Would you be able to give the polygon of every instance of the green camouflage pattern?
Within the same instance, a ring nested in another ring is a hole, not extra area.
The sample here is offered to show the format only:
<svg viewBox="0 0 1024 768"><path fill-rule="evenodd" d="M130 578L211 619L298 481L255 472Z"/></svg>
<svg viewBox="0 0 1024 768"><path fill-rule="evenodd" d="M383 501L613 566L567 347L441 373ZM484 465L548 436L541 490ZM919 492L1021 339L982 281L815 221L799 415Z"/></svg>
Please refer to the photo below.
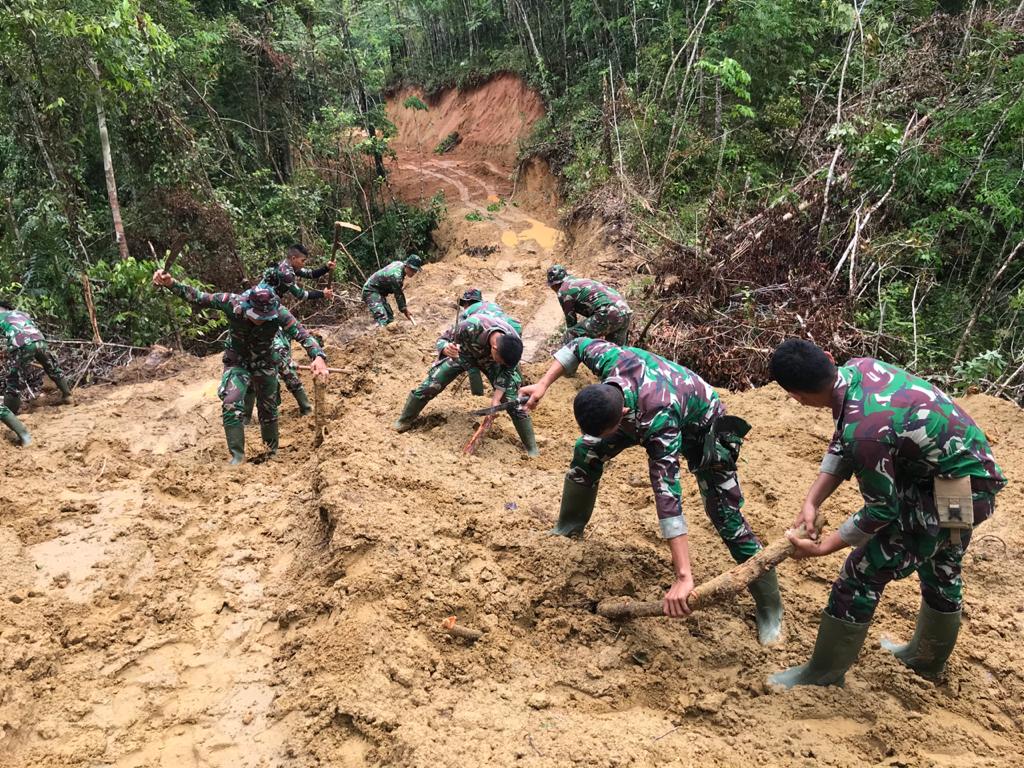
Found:
<svg viewBox="0 0 1024 768"><path fill-rule="evenodd" d="M42 367L44 372L57 386L63 392L68 388L62 371L56 358L49 349L45 340L37 340L28 342L13 349L8 349L7 354L9 365L6 381L5 393L19 397L23 387L27 384L30 372L29 367L31 363L36 362Z"/></svg>
<svg viewBox="0 0 1024 768"><path fill-rule="evenodd" d="M223 358L224 370L218 394L222 401L222 419L225 426L243 424L245 394L250 387L255 387L257 408L260 424L269 424L277 421L279 401L278 371L283 363L282 343L290 348L291 340L299 341L311 359L326 356L313 336L282 306L277 308L277 317L258 325L244 318L242 306L244 296L230 293L206 293L186 284L175 281L169 289L185 300L200 307L220 310L228 317L229 331ZM276 340L280 333L282 341Z"/></svg>
<svg viewBox="0 0 1024 768"><path fill-rule="evenodd" d="M822 472L846 478L856 476L864 505L838 529L843 540L854 547L831 591L828 612L837 618L864 623L871 618L887 582L918 572L923 599L934 609L945 612L959 610L962 600L961 559L971 536L962 533L960 546L951 541L949 531L940 527L933 492L934 477L971 477L976 526L994 513L994 497L1007 483L982 430L949 396L926 381L902 369L871 358L856 358L839 368L832 399L832 411L836 429L821 465Z"/></svg>
<svg viewBox="0 0 1024 768"><path fill-rule="evenodd" d="M275 337L273 343L279 356L278 374L290 392L295 392L300 389L305 389L298 375L296 365L293 360L291 341L280 331Z"/></svg>
<svg viewBox="0 0 1024 768"><path fill-rule="evenodd" d="M0 310L0 330L6 341L6 347L8 351L13 351L30 343L44 341L44 336L28 315L17 310Z"/></svg>
<svg viewBox="0 0 1024 768"><path fill-rule="evenodd" d="M632 318L632 311L621 295L610 287L596 280L566 276L556 293L565 317L567 340L581 337L602 338L621 345L625 344Z"/></svg>
<svg viewBox="0 0 1024 768"><path fill-rule="evenodd" d="M323 298L323 292L315 289L305 290L297 284L297 276L309 279L316 279L328 273L329 268L325 266L315 269L294 269L289 260L285 258L277 264L264 270L261 281L272 287L281 298L286 294L290 294L301 300Z"/></svg>
<svg viewBox="0 0 1024 768"><path fill-rule="evenodd" d="M389 324L395 317L386 297L390 295L394 295L399 312L405 312L407 308L405 296L403 290L405 275L404 270L405 264L401 261L394 261L370 276L363 285L362 296L377 324L383 326Z"/></svg>
<svg viewBox="0 0 1024 768"><path fill-rule="evenodd" d="M714 433L717 421L725 415L725 408L714 389L689 369L641 349L620 347L607 341L582 338L570 342L555 354L555 359L571 374L582 362L603 382L621 389L627 411L617 431L607 438L585 435L577 440L567 478L586 487L597 488L607 462L627 447L642 445L648 453L649 474L662 536L669 538L687 533L688 528L682 509L679 456L684 456L699 485L705 512L738 562L744 561L761 549L761 545L741 512L744 501L735 466L743 437Z"/></svg>

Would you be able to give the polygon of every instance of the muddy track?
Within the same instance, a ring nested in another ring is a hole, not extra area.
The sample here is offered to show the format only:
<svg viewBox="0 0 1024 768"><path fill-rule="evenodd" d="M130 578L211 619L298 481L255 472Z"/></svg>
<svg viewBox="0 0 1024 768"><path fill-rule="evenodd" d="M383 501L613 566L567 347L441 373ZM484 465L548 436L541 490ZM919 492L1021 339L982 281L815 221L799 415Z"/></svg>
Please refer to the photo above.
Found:
<svg viewBox="0 0 1024 768"><path fill-rule="evenodd" d="M765 650L755 643L752 601L746 595L685 622L651 621L619 626L593 615L592 606L608 594L658 598L670 581L668 552L659 539L643 451L626 452L607 469L594 519L582 543L548 536L576 431L569 403L589 375L558 383L535 418L542 457L526 460L508 419L500 420L475 457L460 454L476 423L466 412L482 403L459 381L428 406L414 431L398 436L388 426L431 361L434 338L454 316L453 297L466 287L477 286L526 323L528 377L540 376L559 316L542 276L553 258L598 277L619 256L579 232L571 239L510 203L487 212L488 195L502 193L500 174L426 156L401 159L409 172L431 172L401 183L457 189L437 237L441 257L408 284L409 307L421 323L373 330L359 317L329 345L332 364L345 369L329 383L330 427L324 446L313 452L311 430L286 393L280 457L228 470L216 396L220 360L209 357L169 380L82 391L70 408L39 407L24 418L38 441L27 451L0 445L0 766L284 766L663 765L1015 766L1024 750L1024 690L1019 639L1024 626L1024 528L1019 517L1024 495L1015 482L1001 497L996 517L979 532L965 563L968 608L947 685L936 687L908 673L877 646L881 635L908 636L918 600L913 579L890 587L847 688L770 693L762 682L768 673L805 658L840 557L784 566L780 577L787 611L785 645ZM800 409L772 387L740 394L724 393L728 407L754 424L740 464L750 522L764 539L779 536L792 518L831 432L827 414ZM1009 403L975 396L966 405L993 438L997 456L1012 479L1024 471L1024 415ZM684 485L697 581L716 575L731 564L686 479ZM449 637L439 627L448 614L485 634L475 645ZM836 521L858 501L846 487L828 512Z"/></svg>

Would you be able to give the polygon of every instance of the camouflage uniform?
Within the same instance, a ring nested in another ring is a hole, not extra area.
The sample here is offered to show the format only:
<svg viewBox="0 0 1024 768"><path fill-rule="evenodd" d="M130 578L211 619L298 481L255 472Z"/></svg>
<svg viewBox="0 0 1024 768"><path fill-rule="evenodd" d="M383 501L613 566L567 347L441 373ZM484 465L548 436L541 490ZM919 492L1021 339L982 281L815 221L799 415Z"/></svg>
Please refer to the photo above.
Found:
<svg viewBox="0 0 1024 768"><path fill-rule="evenodd" d="M506 315L498 305L492 302L478 301L459 311L457 323L472 315L482 313L505 318L517 333L521 335L521 324L517 321ZM431 370L431 372L447 359L444 354L444 350L449 344L454 343L456 324L443 331L436 343L438 358ZM465 368L469 379L471 393L478 396L484 394L480 371L474 367ZM442 389L448 384L442 385Z"/></svg>
<svg viewBox="0 0 1024 768"><path fill-rule="evenodd" d="M368 278L362 289L362 297L369 309L374 319L379 326L386 326L394 320L394 314L387 300L388 295L393 293L399 312L406 312L406 301L403 290L405 275L405 261L394 261L387 266L377 271Z"/></svg>
<svg viewBox="0 0 1024 768"><path fill-rule="evenodd" d="M300 300L311 299L319 299L324 297L324 292L316 289L303 289L298 286L296 277L301 277L307 279L317 279L327 274L331 270L326 265L316 269L294 269L289 260L285 258L275 266L268 267L263 273L262 282L272 287L280 298L289 293Z"/></svg>
<svg viewBox="0 0 1024 768"><path fill-rule="evenodd" d="M518 364L513 369L498 365L492 359L489 339L493 332L498 331L518 336L522 327L519 323L498 309L497 314L474 313L461 320L451 331L451 342L460 345L460 356L456 359L443 357L431 367L425 379L412 393L415 397L428 401L440 394L461 372L474 368L483 372L494 388L504 390L503 403L517 399L522 379ZM518 407L513 414L513 418L525 418L528 414Z"/></svg>
<svg viewBox="0 0 1024 768"><path fill-rule="evenodd" d="M837 426L820 471L845 478L856 475L865 505L840 526L839 533L844 542L854 546L832 588L827 612L837 619L862 624L870 621L886 584L918 572L923 601L934 610L945 613L959 611L962 605L961 561L970 539L970 531L963 532L959 545L951 538L949 529L939 527L933 490L934 477L970 477L974 502L974 524L980 524L994 513L994 497L1007 483L995 460L983 431L949 397L929 383L901 369L870 358L856 358L840 368L833 392L832 411Z"/></svg>
<svg viewBox="0 0 1024 768"><path fill-rule="evenodd" d="M595 280L566 276L556 293L565 316L566 328L566 340L582 337L603 338L621 346L626 344L632 316L632 311L621 295L613 289ZM583 320L578 319L577 315L583 315Z"/></svg>
<svg viewBox="0 0 1024 768"><path fill-rule="evenodd" d="M649 470L662 536L669 539L687 533L688 527L682 511L679 463L680 454L687 460L689 471L695 475L706 513L737 562L743 562L763 548L741 512L744 501L735 468L746 423L725 415L725 408L712 388L692 371L642 349L620 347L607 341L582 338L567 343L554 357L571 375L582 361L604 383L614 385L622 391L627 412L614 435L604 438L585 435L577 440L567 479L586 487L597 488L606 463L629 446L643 445L648 454Z"/></svg>
<svg viewBox="0 0 1024 768"><path fill-rule="evenodd" d="M257 394L256 404L261 425L277 422L279 400L277 371L280 365L280 348L275 338L281 333L287 343L295 339L305 348L310 358L326 357L316 341L285 307L278 307L276 318L257 325L244 318L245 294L218 293L210 294L176 281L169 289L185 300L198 306L222 311L229 319L229 333L223 358L224 370L218 394L222 401L222 419L225 426L242 425L243 405L247 389L254 387Z"/></svg>
<svg viewBox="0 0 1024 768"><path fill-rule="evenodd" d="M6 352L10 366L6 380L5 398L11 403L20 403L21 391L27 379L29 365L33 362L40 364L46 374L57 386L66 398L70 391L56 358L50 351L43 335L26 314L16 310L0 310L0 332L6 337ZM19 409L15 406L11 408L15 412Z"/></svg>

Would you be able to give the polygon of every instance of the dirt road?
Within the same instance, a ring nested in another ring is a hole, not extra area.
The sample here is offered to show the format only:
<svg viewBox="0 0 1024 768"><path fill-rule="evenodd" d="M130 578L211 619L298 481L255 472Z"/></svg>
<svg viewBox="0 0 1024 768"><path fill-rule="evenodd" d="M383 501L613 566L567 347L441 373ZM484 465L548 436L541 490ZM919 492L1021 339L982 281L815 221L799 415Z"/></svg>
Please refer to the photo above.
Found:
<svg viewBox="0 0 1024 768"><path fill-rule="evenodd" d="M198 360L167 380L81 391L72 407L41 407L24 417L37 441L29 450L0 447L0 766L477 766L767 765L1014 766L1024 750L1024 681L1019 638L1024 627L1024 497L1015 483L1001 496L996 518L980 529L965 563L968 609L947 685L936 687L909 673L877 646L880 636L908 637L918 603L914 579L890 587L847 687L771 693L762 682L768 673L805 659L840 556L782 567L787 642L774 650L756 645L752 601L746 596L687 622L651 621L619 626L593 615L592 606L608 594L658 598L671 581L668 552L658 533L643 451L628 451L608 469L587 539L577 543L548 535L575 435L570 399L589 377L558 383L535 418L542 456L527 460L507 419L501 420L474 458L460 455L475 421L464 412L483 403L459 383L428 406L417 429L401 436L389 429L408 391L426 372L436 334L454 317L453 296L476 285L526 323L533 378L546 368L545 351L558 320L542 272L554 257L590 274L605 274L616 257L576 231L568 254L556 229L511 203L487 211L488 196L505 194L498 178L424 158L411 164L460 192L437 236L442 256L408 284L409 307L421 322L372 332L363 318L329 349L332 364L330 429L323 447L312 452L312 427L285 394L281 455L273 461L228 470L216 396L219 360ZM754 423L741 463L749 519L762 538L775 538L788 526L829 437L828 414L800 409L774 387L724 397L730 409ZM1024 416L1018 407L975 396L965 403L992 437L998 457L1012 479L1024 472ZM684 484L697 581L723 571L730 563L687 479ZM473 646L446 636L439 624L449 614L486 634ZM856 505L856 495L846 487L829 510L836 523Z"/></svg>

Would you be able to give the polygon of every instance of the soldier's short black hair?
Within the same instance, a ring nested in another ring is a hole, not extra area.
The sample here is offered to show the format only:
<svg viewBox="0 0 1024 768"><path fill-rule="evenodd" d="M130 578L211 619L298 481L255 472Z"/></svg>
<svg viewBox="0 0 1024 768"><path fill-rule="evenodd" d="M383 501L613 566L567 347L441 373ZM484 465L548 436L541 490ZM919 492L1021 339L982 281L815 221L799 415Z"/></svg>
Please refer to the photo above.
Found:
<svg viewBox="0 0 1024 768"><path fill-rule="evenodd" d="M774 352L769 363L770 376L787 392L818 393L831 386L835 379L837 371L835 364L822 349L812 342L804 339L792 338L783 342Z"/></svg>
<svg viewBox="0 0 1024 768"><path fill-rule="evenodd" d="M7 310L14 310L15 308L13 304L9 299L0 296L0 308Z"/></svg>
<svg viewBox="0 0 1024 768"><path fill-rule="evenodd" d="M300 254L305 257L308 257L308 251L306 247L300 243L294 243L288 247L287 251L289 254L295 252Z"/></svg>
<svg viewBox="0 0 1024 768"><path fill-rule="evenodd" d="M517 335L507 334L501 334L497 344L497 351L505 366L511 368L517 366L521 359L523 350L523 344L521 339Z"/></svg>
<svg viewBox="0 0 1024 768"><path fill-rule="evenodd" d="M573 405L574 416L584 435L599 436L620 422L624 400L622 392L618 387L608 384L593 384L585 387L576 395Z"/></svg>

